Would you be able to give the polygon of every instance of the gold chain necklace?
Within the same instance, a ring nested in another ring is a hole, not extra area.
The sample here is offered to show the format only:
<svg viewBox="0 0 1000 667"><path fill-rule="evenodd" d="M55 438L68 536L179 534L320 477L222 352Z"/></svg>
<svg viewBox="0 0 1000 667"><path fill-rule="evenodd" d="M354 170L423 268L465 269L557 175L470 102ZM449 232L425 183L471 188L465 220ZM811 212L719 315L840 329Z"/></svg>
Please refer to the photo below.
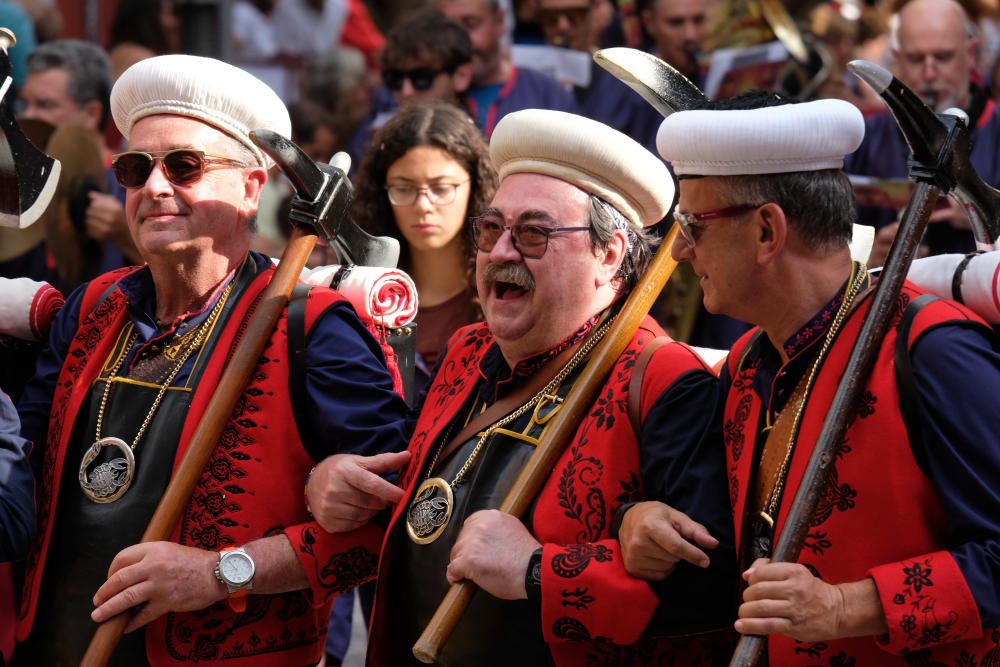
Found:
<svg viewBox="0 0 1000 667"><path fill-rule="evenodd" d="M586 340L572 357L548 383L524 404L483 431L471 453L450 483L441 477L430 477L442 451L447 443L450 428L438 447L430 464L425 481L418 488L407 512L406 523L407 532L411 540L418 544L428 544L439 538L446 528L452 515L454 503L453 488L460 483L471 468L486 443L495 432L528 412L544 399L556 401L555 391L574 369L604 337L615 318L607 320Z"/></svg>
<svg viewBox="0 0 1000 667"><path fill-rule="evenodd" d="M866 266L862 263L852 263L852 271L856 271L847 289L833 321L825 336L820 350L810 368L804 391L797 393L797 405L785 407L794 409L794 416L784 457L776 472L766 510L760 511L760 516L773 531L778 502L781 498L794 448L793 444L797 438L797 433L808 395L828 350L851 309L852 304L868 274Z"/></svg>
<svg viewBox="0 0 1000 667"><path fill-rule="evenodd" d="M85 495L94 502L104 504L116 501L127 491L133 481L136 467L134 451L150 424L171 383L195 350L200 348L217 321L232 289L231 281L206 319L197 329L197 334L191 343L176 357L177 361L164 380L131 445L116 437L111 436L101 437L103 421L113 381L139 334L132 324L121 354L109 370L97 417L95 441L86 451L82 457L78 476L80 485ZM88 471L88 467L100 454L105 447L116 448L123 456L105 462Z"/></svg>

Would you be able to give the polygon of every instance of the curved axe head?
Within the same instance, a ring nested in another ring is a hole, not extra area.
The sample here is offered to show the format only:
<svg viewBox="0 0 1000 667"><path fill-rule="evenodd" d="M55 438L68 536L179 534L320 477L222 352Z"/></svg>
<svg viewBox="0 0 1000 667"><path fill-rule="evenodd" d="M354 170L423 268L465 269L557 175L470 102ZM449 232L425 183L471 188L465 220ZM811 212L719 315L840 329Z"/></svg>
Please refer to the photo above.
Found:
<svg viewBox="0 0 1000 667"><path fill-rule="evenodd" d="M969 212L975 238L981 243L993 245L1000 236L1000 191L985 183L971 165L971 144L969 138L968 119L964 112L936 114L908 87L879 65L863 60L854 60L847 67L866 83L886 101L912 153L911 178L932 181L944 192L950 192Z"/></svg>
<svg viewBox="0 0 1000 667"><path fill-rule="evenodd" d="M291 182L296 193L293 199L290 220L296 226L306 225L322 236L328 244L336 249L343 264L395 268L399 257L399 242L394 238L373 236L360 229L350 216L349 211L353 195L353 188L347 174L350 167L350 157L345 153L336 154L329 164L318 164L310 158L293 142L270 130L259 129L251 132L250 137L259 148L274 160Z"/></svg>
<svg viewBox="0 0 1000 667"><path fill-rule="evenodd" d="M635 91L665 117L675 112L697 108L707 99L703 92L693 83L670 65L650 54L636 49L624 47L614 47L597 51L593 57L595 62Z"/></svg>
<svg viewBox="0 0 1000 667"><path fill-rule="evenodd" d="M14 43L14 34L5 28L0 28L0 227L26 228L37 220L46 209L59 183L60 163L43 153L30 142L16 122L6 98L12 83L10 62L6 49Z"/></svg>

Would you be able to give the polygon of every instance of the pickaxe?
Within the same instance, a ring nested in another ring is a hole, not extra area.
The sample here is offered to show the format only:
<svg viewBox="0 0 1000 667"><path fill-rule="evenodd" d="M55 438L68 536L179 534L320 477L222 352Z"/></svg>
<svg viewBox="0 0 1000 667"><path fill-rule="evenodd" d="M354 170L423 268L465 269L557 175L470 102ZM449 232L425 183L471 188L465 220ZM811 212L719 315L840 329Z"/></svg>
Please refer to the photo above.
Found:
<svg viewBox="0 0 1000 667"><path fill-rule="evenodd" d="M937 185L942 192L949 193L964 205L969 214L976 242L992 246L1000 234L1000 191L985 183L971 165L971 147L967 115L960 109L951 109L942 114L936 114L922 102L914 92L879 65L863 60L854 60L847 67L881 96L888 105L913 155L909 163L911 179L918 182L929 179Z"/></svg>
<svg viewBox="0 0 1000 667"><path fill-rule="evenodd" d="M7 50L17 42L14 35L8 28L0 28L0 77L3 81L0 85L0 226L21 229L28 227L44 212L56 190L60 171L60 163L37 149L26 137L16 122L5 97L12 86L11 65Z"/></svg>
<svg viewBox="0 0 1000 667"><path fill-rule="evenodd" d="M296 192L292 205L290 220L294 226L307 225L337 250L342 264L396 268L399 255L399 242L391 237L376 237L368 234L358 227L349 214L352 190L350 181L345 177L351 160L345 153L338 153L329 164L315 163L297 146L277 133L267 130L257 130L250 135L256 144L276 162L291 182Z"/></svg>

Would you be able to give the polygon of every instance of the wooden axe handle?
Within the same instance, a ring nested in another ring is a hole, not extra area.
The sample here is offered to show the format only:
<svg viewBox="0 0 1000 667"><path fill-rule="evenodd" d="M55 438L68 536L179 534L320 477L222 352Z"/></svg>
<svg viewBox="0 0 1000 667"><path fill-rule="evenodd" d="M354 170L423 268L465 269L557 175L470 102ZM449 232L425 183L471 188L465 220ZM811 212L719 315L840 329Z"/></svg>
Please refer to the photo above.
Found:
<svg viewBox="0 0 1000 667"><path fill-rule="evenodd" d="M315 234L295 227L272 279L260 296L258 304L216 389L197 428L146 529L141 542L168 540L180 518L236 404L246 387L264 349L289 299L316 241ZM80 667L104 667L110 659L131 616L130 610L108 620L97 627Z"/></svg>
<svg viewBox="0 0 1000 667"><path fill-rule="evenodd" d="M674 224L603 340L598 344L544 436L521 471L499 509L520 519L542 487L582 421L613 367L632 339L636 331L678 264L669 253L679 228ZM471 582L460 582L452 585L413 648L413 655L422 662L431 663L437 660L441 648L454 629L468 605L476 588Z"/></svg>

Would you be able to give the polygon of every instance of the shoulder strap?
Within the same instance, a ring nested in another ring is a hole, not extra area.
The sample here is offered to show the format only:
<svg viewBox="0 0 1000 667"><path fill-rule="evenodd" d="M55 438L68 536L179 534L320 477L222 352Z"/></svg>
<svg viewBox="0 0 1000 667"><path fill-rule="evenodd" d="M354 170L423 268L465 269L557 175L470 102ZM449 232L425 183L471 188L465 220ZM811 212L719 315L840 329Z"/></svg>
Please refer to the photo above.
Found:
<svg viewBox="0 0 1000 667"><path fill-rule="evenodd" d="M645 371L653 355L658 349L673 340L665 336L659 336L650 341L640 352L633 367L627 394L627 414L637 439L641 434L642 421L641 408L641 393Z"/></svg>
<svg viewBox="0 0 1000 667"><path fill-rule="evenodd" d="M312 286L300 282L294 288L287 306L287 336L289 371L289 392L290 400L298 431L308 452L311 444L317 442L310 428L310 423L305 412L305 381L306 371L305 362L306 340L306 306Z"/></svg>
<svg viewBox="0 0 1000 667"><path fill-rule="evenodd" d="M923 308L938 298L927 293L912 300L905 308L897 329L897 336L894 354L894 364L899 397L901 415L912 444L920 438L919 399L914 377L909 342L909 333L918 314Z"/></svg>

